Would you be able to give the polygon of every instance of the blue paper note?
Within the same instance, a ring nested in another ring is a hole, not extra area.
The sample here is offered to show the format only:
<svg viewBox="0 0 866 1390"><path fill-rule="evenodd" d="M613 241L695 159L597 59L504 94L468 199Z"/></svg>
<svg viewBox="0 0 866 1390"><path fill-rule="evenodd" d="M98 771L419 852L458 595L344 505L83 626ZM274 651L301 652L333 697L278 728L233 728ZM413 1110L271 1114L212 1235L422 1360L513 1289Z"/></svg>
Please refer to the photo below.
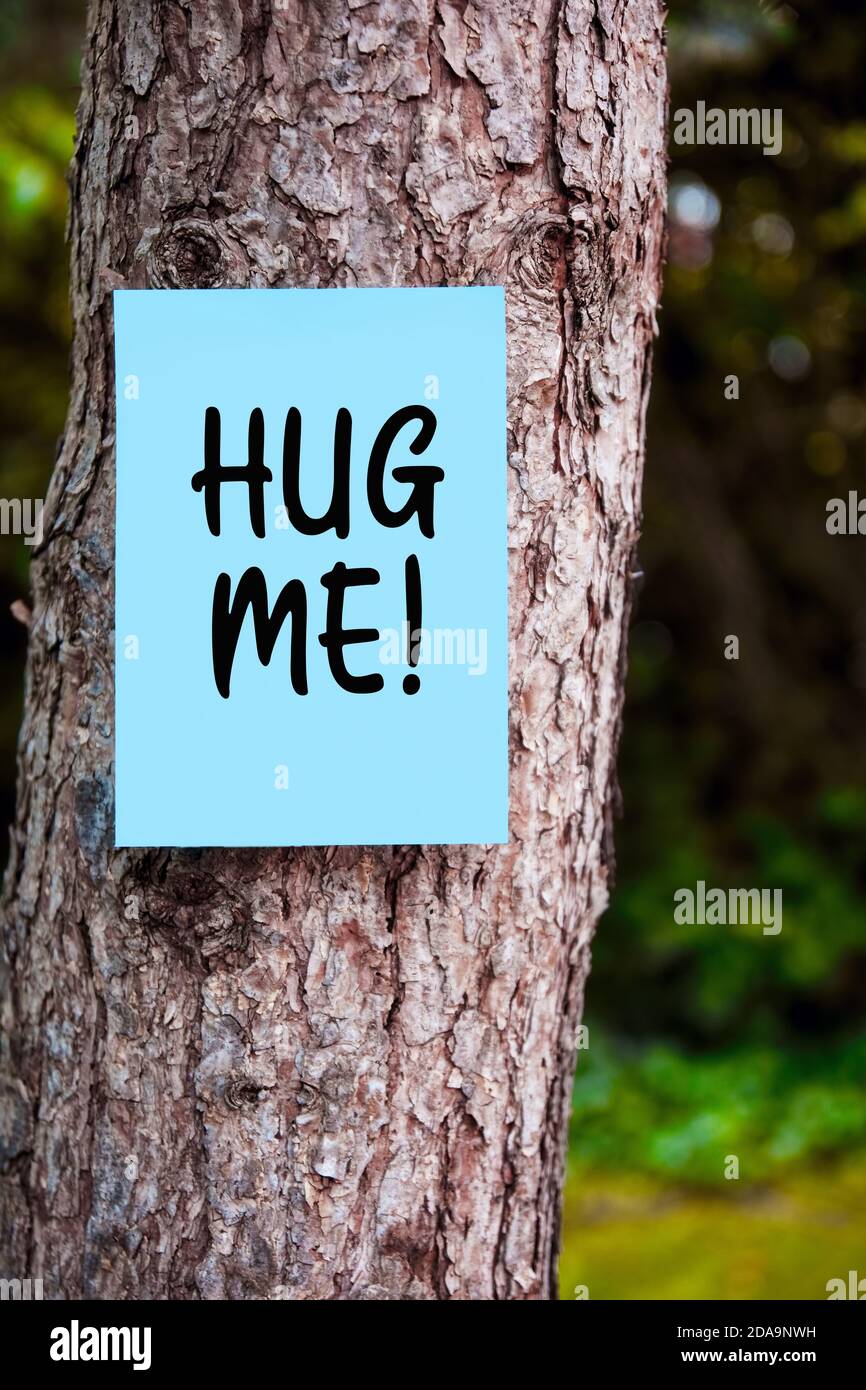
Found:
<svg viewBox="0 0 866 1390"><path fill-rule="evenodd" d="M507 841L507 605L504 296L500 287L434 289L119 291L114 294L117 391L116 677L116 843L120 846L260 846L403 843L494 843Z"/></svg>

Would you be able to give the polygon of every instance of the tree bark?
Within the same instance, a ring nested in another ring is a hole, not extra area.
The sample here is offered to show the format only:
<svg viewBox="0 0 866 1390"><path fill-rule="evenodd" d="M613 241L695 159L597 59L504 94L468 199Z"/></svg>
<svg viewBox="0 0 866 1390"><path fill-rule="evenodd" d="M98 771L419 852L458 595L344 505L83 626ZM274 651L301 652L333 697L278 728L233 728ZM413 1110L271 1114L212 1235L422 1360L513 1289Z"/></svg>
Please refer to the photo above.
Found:
<svg viewBox="0 0 866 1390"><path fill-rule="evenodd" d="M660 0L485 0L478 4L340 0L96 0L91 6L71 191L73 342L69 416L46 506L46 536L32 566L33 610L12 855L7 877L2 1104L4 1274L44 1278L46 1298L538 1299L553 1296L570 1087L591 935L608 896L614 767L663 226L666 83ZM506 846L116 852L113 845L113 501L112 287L423 285L507 284L510 592L510 843Z"/></svg>

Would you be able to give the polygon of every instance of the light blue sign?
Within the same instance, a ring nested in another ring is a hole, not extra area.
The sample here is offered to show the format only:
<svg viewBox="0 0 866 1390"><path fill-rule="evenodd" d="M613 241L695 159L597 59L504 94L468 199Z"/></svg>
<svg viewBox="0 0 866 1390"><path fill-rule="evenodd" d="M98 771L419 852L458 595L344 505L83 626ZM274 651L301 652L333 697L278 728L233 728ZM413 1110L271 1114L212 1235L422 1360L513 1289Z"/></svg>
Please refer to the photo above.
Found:
<svg viewBox="0 0 866 1390"><path fill-rule="evenodd" d="M504 295L499 287L423 289L119 291L114 294L117 390L116 679L116 842L118 846L259 846L403 843L494 843L507 841L507 606Z"/></svg>

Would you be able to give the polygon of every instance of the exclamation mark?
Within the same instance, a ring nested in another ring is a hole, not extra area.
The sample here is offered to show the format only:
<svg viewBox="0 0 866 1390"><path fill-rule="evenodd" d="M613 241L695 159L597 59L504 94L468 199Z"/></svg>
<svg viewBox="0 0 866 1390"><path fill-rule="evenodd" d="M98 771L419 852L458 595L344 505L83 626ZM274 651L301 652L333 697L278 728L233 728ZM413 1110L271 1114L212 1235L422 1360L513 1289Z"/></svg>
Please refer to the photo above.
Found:
<svg viewBox="0 0 866 1390"><path fill-rule="evenodd" d="M417 666L420 648L422 620L422 600L420 568L417 556L409 555L405 563L405 579L409 666ZM413 695L420 689L420 678L413 672L403 678L403 689L406 694Z"/></svg>

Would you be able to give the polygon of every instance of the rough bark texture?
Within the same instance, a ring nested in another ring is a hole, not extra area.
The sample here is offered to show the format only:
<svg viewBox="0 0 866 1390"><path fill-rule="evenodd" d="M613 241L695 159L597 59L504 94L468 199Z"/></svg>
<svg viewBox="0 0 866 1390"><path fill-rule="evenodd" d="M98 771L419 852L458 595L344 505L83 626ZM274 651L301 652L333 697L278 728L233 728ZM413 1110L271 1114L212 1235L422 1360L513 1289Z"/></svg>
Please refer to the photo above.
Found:
<svg viewBox="0 0 866 1390"><path fill-rule="evenodd" d="M663 218L665 85L661 0L490 0L477 4L341 0L97 0L91 10L70 210L74 336L70 413L46 508L46 538L33 566L34 607L20 758L20 796L6 891L7 976L2 1091L5 1233L2 1274L43 1276L48 1297L528 1299L552 1296L569 1094L590 938L609 891L608 828L622 690L622 647L637 526L648 362L658 292ZM113 445L111 289L116 286L424 285L506 283L509 339L511 838L508 847L114 852L113 847Z"/></svg>

